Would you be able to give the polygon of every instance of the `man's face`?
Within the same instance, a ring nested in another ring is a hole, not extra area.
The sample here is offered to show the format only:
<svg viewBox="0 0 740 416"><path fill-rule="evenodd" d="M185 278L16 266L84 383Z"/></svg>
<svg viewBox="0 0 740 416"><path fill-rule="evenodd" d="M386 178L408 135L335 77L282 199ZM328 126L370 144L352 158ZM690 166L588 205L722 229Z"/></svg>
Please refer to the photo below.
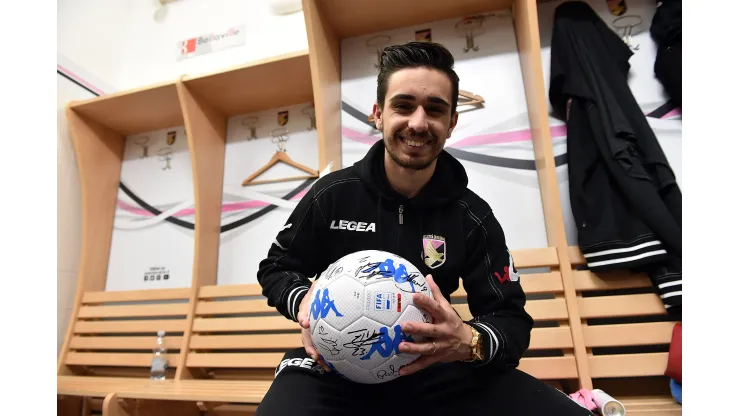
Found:
<svg viewBox="0 0 740 416"><path fill-rule="evenodd" d="M384 105L382 111L376 102L373 109L377 128L382 132L385 147L394 162L404 168L422 170L430 166L439 155L456 124L458 114L451 114L452 86L451 81L443 72L426 68L409 68L397 71L390 76Z"/></svg>

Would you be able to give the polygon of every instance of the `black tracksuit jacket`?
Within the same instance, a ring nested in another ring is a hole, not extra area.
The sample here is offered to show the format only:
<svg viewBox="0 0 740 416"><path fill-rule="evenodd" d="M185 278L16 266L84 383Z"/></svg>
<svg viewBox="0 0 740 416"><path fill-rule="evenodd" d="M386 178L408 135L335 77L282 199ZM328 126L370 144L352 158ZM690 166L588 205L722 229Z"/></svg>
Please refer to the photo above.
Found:
<svg viewBox="0 0 740 416"><path fill-rule="evenodd" d="M560 116L566 119L570 200L578 232L579 245L591 270L631 269L648 273L664 303L668 308L681 305L681 257L682 253L681 216L682 195L672 170L646 118L632 94L627 81L632 51L599 17L588 4L581 2L566 2L556 8L552 42L551 60L550 101Z"/></svg>
<svg viewBox="0 0 740 416"><path fill-rule="evenodd" d="M329 265L345 255L362 250L384 250L400 256L413 263L425 275L431 273L446 299L458 288L461 277L473 318L471 323L481 334L485 359L481 364L496 367L515 367L529 344L533 320L524 309L525 296L505 242L504 234L489 205L467 187L468 180L463 166L444 150L439 157L434 174L429 182L416 197L408 199L395 192L390 186L383 167L384 145L379 140L362 160L352 166L329 174L319 179L301 200L270 248L267 257L260 264L257 277L269 304L289 319L295 320L300 303L311 283L309 277L319 276ZM431 268L424 263L423 237L444 239L446 246L444 262L433 263Z"/></svg>

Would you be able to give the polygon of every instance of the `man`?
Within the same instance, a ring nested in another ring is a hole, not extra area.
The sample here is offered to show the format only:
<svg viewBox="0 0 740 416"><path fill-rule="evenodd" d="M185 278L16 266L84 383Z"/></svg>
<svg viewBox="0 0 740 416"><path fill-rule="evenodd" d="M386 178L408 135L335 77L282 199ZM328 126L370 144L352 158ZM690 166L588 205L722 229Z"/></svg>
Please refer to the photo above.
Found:
<svg viewBox="0 0 740 416"><path fill-rule="evenodd" d="M525 297L501 228L487 203L467 188L467 177L463 166L443 149L457 122L458 77L453 69L454 58L443 46L431 43L412 43L387 47L382 54L374 113L376 126L383 136L356 165L329 174L317 181L295 209L268 252L268 257L259 264L258 279L270 306L301 325L304 348L287 352L284 360L312 357L314 366L279 365L276 378L257 411L258 416L287 415L359 415L376 413L434 415L591 415L563 393L514 368L529 345L533 319L524 311ZM349 253L371 249L390 251L412 262L426 277L434 298L419 296L413 301L435 318L433 324L406 323L403 332L431 337L429 342L400 344L400 351L421 354L420 358L400 370L401 376L384 384L368 385L351 382L330 371L317 353L310 336L308 319L312 282L307 278L320 275L331 263ZM449 304L449 295L457 289L461 276L474 320L465 323ZM423 241L431 239L442 240L447 247L443 257L423 258ZM336 227L342 221L364 222L367 227Z"/></svg>

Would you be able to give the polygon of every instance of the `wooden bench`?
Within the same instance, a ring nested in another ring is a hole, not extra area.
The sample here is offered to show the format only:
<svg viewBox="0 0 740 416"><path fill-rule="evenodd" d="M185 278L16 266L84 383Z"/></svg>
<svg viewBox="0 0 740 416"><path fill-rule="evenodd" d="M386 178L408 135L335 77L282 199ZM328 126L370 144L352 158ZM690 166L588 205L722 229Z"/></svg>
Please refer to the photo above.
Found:
<svg viewBox="0 0 740 416"><path fill-rule="evenodd" d="M667 364L669 346L675 322L669 319L662 301L653 291L649 277L643 274L619 273L598 273L575 270L572 275L578 299L578 308L582 324L583 339L588 355L588 372L595 388L600 388L622 402L630 415L681 415L681 406L670 396L669 379L664 374ZM585 265L585 260L577 247L571 247L569 256L574 266Z"/></svg>
<svg viewBox="0 0 740 416"><path fill-rule="evenodd" d="M103 398L110 393L134 386L142 386L149 383L149 369L158 330L166 331L166 344L169 354L168 383L172 383L186 326L188 312L190 288L162 290L86 292L82 294L70 320L70 327L59 360L59 370L57 380L57 395L65 397Z"/></svg>
<svg viewBox="0 0 740 416"><path fill-rule="evenodd" d="M277 367L286 350L302 347L299 325L276 313L261 295L261 287L255 284L226 286L204 286L199 289L190 340L184 365L187 375L198 379L180 379L174 383L158 385L154 384L134 386L119 390L107 398L104 407L105 415L125 415L122 409L128 399L189 401L196 403L201 410L236 409L253 412L269 388ZM568 322L569 313L563 295L563 287L556 250L552 248L512 251L519 272L536 267L545 271L522 275L522 283L526 293L536 298L528 301L526 309L541 326L533 330L528 357L523 359L520 368L538 378L550 381L557 386L559 380L577 378L577 369L573 352L573 342ZM452 305L465 320L471 317L462 287L452 294Z"/></svg>

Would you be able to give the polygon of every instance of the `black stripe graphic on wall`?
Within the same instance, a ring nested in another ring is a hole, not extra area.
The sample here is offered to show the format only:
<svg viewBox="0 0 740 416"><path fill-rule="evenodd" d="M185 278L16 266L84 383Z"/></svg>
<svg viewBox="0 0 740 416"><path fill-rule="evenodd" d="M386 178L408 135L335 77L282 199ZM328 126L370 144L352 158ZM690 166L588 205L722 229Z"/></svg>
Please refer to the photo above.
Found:
<svg viewBox="0 0 740 416"><path fill-rule="evenodd" d="M119 181L119 188L128 196L138 204L144 209L149 212L156 216L161 214L163 212L150 205L145 201L132 192L126 185ZM190 222L181 220L172 216L168 216L165 220L171 223L191 230L195 230L194 224Z"/></svg>
<svg viewBox="0 0 740 416"><path fill-rule="evenodd" d="M87 91L96 96L99 96L99 94L89 88L73 78L64 73L57 69L57 73L71 82L82 88Z"/></svg>
<svg viewBox="0 0 740 416"><path fill-rule="evenodd" d="M221 233L232 230L259 218L278 207L271 204L245 217L228 224L223 225L219 228ZM124 184L119 181L119 188L144 209L152 214L156 216L161 214L162 212L139 197ZM293 197L312 184L317 179L308 179L280 199L289 200ZM191 230L195 230L195 224L190 222L179 219L169 215L165 220L175 225Z"/></svg>
<svg viewBox="0 0 740 416"><path fill-rule="evenodd" d="M668 101L656 109L646 115L647 117L656 118L660 119L667 114L678 107L670 101Z"/></svg>
<svg viewBox="0 0 740 416"><path fill-rule="evenodd" d="M277 206L271 204L248 216L228 224L222 225L220 229L221 233L237 228L254 220L274 210ZM123 182L119 182L119 188L142 208L155 216L160 215L162 212L142 199L127 187ZM308 179L280 199L289 200L314 182L316 179ZM165 220L175 225L191 230L195 230L195 224L190 222L179 219L169 215ZM99 94L84 85L61 71L57 70L58 74L97 97Z"/></svg>

